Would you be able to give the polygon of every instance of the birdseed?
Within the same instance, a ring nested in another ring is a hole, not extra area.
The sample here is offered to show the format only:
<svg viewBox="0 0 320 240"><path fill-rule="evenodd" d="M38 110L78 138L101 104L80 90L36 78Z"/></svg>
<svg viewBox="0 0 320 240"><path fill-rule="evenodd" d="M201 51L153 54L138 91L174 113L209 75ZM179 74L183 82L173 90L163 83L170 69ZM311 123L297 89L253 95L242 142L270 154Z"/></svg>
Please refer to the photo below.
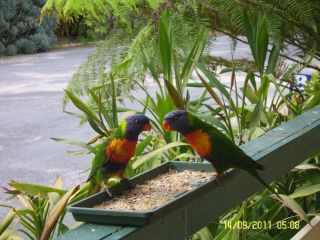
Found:
<svg viewBox="0 0 320 240"><path fill-rule="evenodd" d="M115 196L100 204L95 206L95 208L113 210L142 211L152 210L165 204L169 201L182 194L193 189L194 188L207 182L215 177L215 173L211 172L185 170L182 173L175 170L171 170L164 174L160 175L141 184L136 185L134 189L124 191L121 195Z"/></svg>

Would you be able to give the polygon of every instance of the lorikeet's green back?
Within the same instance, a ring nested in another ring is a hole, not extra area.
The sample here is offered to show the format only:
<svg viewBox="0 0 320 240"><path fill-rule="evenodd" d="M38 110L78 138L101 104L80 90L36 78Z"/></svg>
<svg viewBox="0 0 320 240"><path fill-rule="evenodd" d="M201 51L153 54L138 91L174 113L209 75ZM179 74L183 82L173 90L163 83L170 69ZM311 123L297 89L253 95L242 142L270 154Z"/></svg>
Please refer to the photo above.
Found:
<svg viewBox="0 0 320 240"><path fill-rule="evenodd" d="M90 195L99 192L101 188L101 184L104 180L104 176L103 175L99 169L107 160L107 156L105 150L107 145L111 138L109 138L100 143L97 148L97 152L95 156L92 161L91 170L88 179L90 181L89 194Z"/></svg>
<svg viewBox="0 0 320 240"><path fill-rule="evenodd" d="M203 132L208 134L211 144L211 152L209 156L203 156L203 158L213 163L214 167L219 175L230 168L239 168L248 171L252 171L256 172L256 169L264 170L264 167L245 154L242 149L241 149L236 145L226 136L215 127L205 122L194 116L193 123L196 129L201 129Z"/></svg>

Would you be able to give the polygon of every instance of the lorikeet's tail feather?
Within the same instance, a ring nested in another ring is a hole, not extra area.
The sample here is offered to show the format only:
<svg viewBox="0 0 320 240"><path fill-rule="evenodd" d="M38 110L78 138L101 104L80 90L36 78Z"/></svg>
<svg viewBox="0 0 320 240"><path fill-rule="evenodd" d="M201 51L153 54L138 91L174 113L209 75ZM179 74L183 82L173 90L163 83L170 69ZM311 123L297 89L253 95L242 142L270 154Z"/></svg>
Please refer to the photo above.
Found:
<svg viewBox="0 0 320 240"><path fill-rule="evenodd" d="M278 194L270 185L266 183L263 179L258 173L257 171L251 171L253 170L249 171L249 173L253 176L263 185L271 192L276 195L279 199L282 199Z"/></svg>

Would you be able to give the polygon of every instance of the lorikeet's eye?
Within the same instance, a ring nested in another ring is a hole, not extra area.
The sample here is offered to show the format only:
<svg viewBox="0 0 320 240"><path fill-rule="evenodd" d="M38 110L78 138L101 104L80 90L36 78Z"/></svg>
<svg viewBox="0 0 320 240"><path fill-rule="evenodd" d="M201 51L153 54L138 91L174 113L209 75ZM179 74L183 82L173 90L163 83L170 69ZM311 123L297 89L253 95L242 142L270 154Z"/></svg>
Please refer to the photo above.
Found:
<svg viewBox="0 0 320 240"><path fill-rule="evenodd" d="M135 119L135 122L138 123L138 119Z"/></svg>

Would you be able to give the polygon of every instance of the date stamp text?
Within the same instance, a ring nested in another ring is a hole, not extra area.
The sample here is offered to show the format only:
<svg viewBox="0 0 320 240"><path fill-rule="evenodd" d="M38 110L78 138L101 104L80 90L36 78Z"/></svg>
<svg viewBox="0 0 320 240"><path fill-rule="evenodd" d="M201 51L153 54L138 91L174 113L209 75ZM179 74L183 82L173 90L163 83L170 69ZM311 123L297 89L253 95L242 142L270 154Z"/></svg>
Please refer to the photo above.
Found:
<svg viewBox="0 0 320 240"><path fill-rule="evenodd" d="M252 229L253 230L274 229L283 229L281 230L290 229L300 229L300 221L290 221L282 220L274 222L270 221L224 221L224 228L227 229L239 229L248 230Z"/></svg>

